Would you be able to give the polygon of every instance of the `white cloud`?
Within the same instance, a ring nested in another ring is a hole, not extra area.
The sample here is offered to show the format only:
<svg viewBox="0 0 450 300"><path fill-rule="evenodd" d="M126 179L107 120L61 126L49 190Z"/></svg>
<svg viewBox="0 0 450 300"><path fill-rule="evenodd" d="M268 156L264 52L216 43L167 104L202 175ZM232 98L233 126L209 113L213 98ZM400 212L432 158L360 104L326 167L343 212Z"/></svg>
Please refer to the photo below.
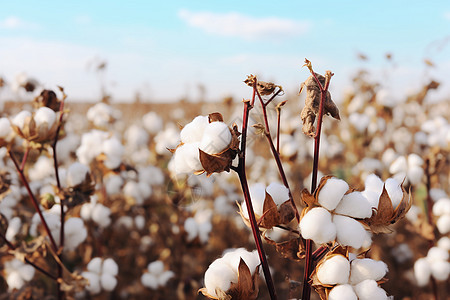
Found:
<svg viewBox="0 0 450 300"><path fill-rule="evenodd" d="M188 24L193 27L201 29L209 33L225 36L239 37L247 40L276 39L300 35L308 31L311 23L304 21L299 21L274 17L257 18L233 12L223 14L208 12L193 12L186 10L180 10L178 16Z"/></svg>
<svg viewBox="0 0 450 300"><path fill-rule="evenodd" d="M34 23L25 21L18 17L14 16L9 16L4 19L0 21L0 28L7 29L35 29L39 28L39 25Z"/></svg>

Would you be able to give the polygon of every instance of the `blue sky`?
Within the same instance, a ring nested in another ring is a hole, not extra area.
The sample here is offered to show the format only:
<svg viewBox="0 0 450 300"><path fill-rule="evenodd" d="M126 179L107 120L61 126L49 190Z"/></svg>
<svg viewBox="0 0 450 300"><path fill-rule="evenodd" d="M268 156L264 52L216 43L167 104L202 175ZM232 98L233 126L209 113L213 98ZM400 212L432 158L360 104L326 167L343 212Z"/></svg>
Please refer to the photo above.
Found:
<svg viewBox="0 0 450 300"><path fill-rule="evenodd" d="M37 78L45 87L64 86L70 98L80 100L98 100L101 80L116 101L132 99L137 91L145 101L170 101L185 97L192 99L199 98L199 83L205 86L207 99L217 100L226 95L232 95L238 98L248 97L250 91L241 83L248 73L258 74L262 80L272 80L283 86L288 93L296 94L299 83L308 76L307 70L300 68L305 57L312 61L317 72L329 69L335 73L331 88L338 96L347 89L352 74L361 68L369 69L372 75L395 94L405 94L415 90L432 77L442 82L442 89L434 96L448 94L450 82L448 76L450 68L450 1L382 1L320 1L282 1L274 2L252 1L89 1L4 1L0 13L0 75L10 82L21 72ZM108 63L106 71L100 76L93 70L93 65L104 60ZM384 57L387 52L393 53L393 64L388 63ZM370 60L362 61L357 59L357 53L364 53ZM436 66L427 68L423 59L430 59Z"/></svg>

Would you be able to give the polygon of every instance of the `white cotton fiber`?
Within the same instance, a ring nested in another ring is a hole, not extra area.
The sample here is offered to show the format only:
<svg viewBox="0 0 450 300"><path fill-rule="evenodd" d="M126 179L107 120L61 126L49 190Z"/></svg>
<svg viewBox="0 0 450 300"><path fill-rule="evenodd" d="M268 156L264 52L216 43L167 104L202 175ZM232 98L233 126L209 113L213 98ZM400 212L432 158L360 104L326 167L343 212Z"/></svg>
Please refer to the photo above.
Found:
<svg viewBox="0 0 450 300"><path fill-rule="evenodd" d="M252 203L253 210L256 215L261 216L263 213L263 207L265 199L266 194L265 185L262 183L254 183L256 184L252 184L249 188L250 194L250 196ZM245 200L244 199L241 206L243 214L245 218L249 218L247 207Z"/></svg>
<svg viewBox="0 0 450 300"><path fill-rule="evenodd" d="M361 223L349 217L337 215L333 215L333 223L335 224L337 232L336 235L336 239L338 243L344 246L350 246L356 249L361 248L366 239L366 232L364 228Z"/></svg>
<svg viewBox="0 0 450 300"><path fill-rule="evenodd" d="M368 191L372 191L378 193L378 196L381 195L384 183L383 182L378 176L374 174L371 174L367 176L365 180L365 190Z"/></svg>
<svg viewBox="0 0 450 300"><path fill-rule="evenodd" d="M396 174L397 173L406 171L408 167L406 158L404 157L406 156L401 156L399 157L393 161L389 168L389 172L392 174Z"/></svg>
<svg viewBox="0 0 450 300"><path fill-rule="evenodd" d="M342 255L335 255L328 259L318 267L317 272L317 277L319 281L323 284L328 284L332 285L337 284L346 284L348 281L350 269L350 264L347 258Z"/></svg>
<svg viewBox="0 0 450 300"><path fill-rule="evenodd" d="M192 241L193 240L197 237L198 233L198 227L197 222L193 219L195 218L190 217L185 220L184 227L188 235L187 238L188 241Z"/></svg>
<svg viewBox="0 0 450 300"><path fill-rule="evenodd" d="M205 128L209 123L208 116L197 116L194 120L184 126L180 133L180 138L183 143L187 143L200 142L203 136Z"/></svg>
<svg viewBox="0 0 450 300"><path fill-rule="evenodd" d="M238 275L225 263L215 264L210 266L205 273L204 278L204 283L208 293L209 294L217 298L216 289L220 289L226 292L230 287L232 282L237 283L238 279Z"/></svg>
<svg viewBox="0 0 450 300"><path fill-rule="evenodd" d="M331 221L331 214L325 209L321 207L314 208L304 215L300 222L299 226L302 236L306 239L312 239L315 243L320 244L327 243L335 240L336 236L336 228L335 224Z"/></svg>
<svg viewBox="0 0 450 300"><path fill-rule="evenodd" d="M239 267L240 259L242 258L252 274L255 270L257 268L255 267L259 265L259 259L258 255L256 251L250 252L246 250L243 248L240 248L233 250L226 253L221 259L224 263L228 264L233 271L237 273L238 267Z"/></svg>
<svg viewBox="0 0 450 300"><path fill-rule="evenodd" d="M165 271L159 276L158 280L158 284L161 286L165 286L170 279L174 277L174 272L170 271Z"/></svg>
<svg viewBox="0 0 450 300"><path fill-rule="evenodd" d="M367 200L373 209L374 208L378 208L379 203L380 193L374 191L368 190L366 190L362 192L362 194Z"/></svg>
<svg viewBox="0 0 450 300"><path fill-rule="evenodd" d="M101 292L100 278L98 274L91 272L83 272L81 275L89 281L89 284L86 286L87 290L93 294L97 294Z"/></svg>
<svg viewBox="0 0 450 300"><path fill-rule="evenodd" d="M384 262L380 261L376 261L368 258L362 259L356 259L351 262L350 282L353 286L365 280L369 279L377 281L383 278L388 270L387 266Z"/></svg>
<svg viewBox="0 0 450 300"><path fill-rule="evenodd" d="M443 249L438 247L433 247L431 248L430 248L427 254L427 259L429 262L440 261L445 261L449 259L449 253Z"/></svg>
<svg viewBox="0 0 450 300"><path fill-rule="evenodd" d="M94 273L100 274L102 269L102 260L100 257L96 257L92 259L91 260L88 264L87 267L87 269L90 271Z"/></svg>
<svg viewBox="0 0 450 300"><path fill-rule="evenodd" d="M385 182L385 188L392 202L393 208L395 209L401 201L403 198L403 193L400 182L393 178L388 178Z"/></svg>
<svg viewBox="0 0 450 300"><path fill-rule="evenodd" d="M384 300L389 299L387 295L386 296L386 291L378 286L377 282L373 280L366 280L353 287L357 295L359 300Z"/></svg>
<svg viewBox="0 0 450 300"><path fill-rule="evenodd" d="M85 228L83 220L81 218L73 217L66 220L64 228L65 236L65 245L64 250L75 250L87 237L87 229Z"/></svg>
<svg viewBox="0 0 450 300"><path fill-rule="evenodd" d="M156 276L150 273L144 273L141 277L141 283L145 286L153 290L156 290L158 287L158 280Z"/></svg>
<svg viewBox="0 0 450 300"><path fill-rule="evenodd" d="M121 142L115 137L111 137L103 142L102 147L102 152L106 155L107 159L104 162L105 166L109 168L110 169L114 169L118 167L120 165L122 156L124 152L124 148Z"/></svg>
<svg viewBox="0 0 450 300"><path fill-rule="evenodd" d="M434 203L432 211L435 216L441 216L446 214L450 214L450 199L448 198L442 198L440 199Z"/></svg>
<svg viewBox="0 0 450 300"><path fill-rule="evenodd" d="M86 176L89 172L89 168L85 165L78 162L75 162L68 168L66 176L66 180L67 184L69 187L73 187L82 183L86 178Z"/></svg>
<svg viewBox="0 0 450 300"><path fill-rule="evenodd" d="M164 123L162 119L157 113L152 111L144 115L142 119L144 127L149 133L154 134L160 132L163 128Z"/></svg>
<svg viewBox="0 0 450 300"><path fill-rule="evenodd" d="M438 247L445 250L446 251L450 251L450 238L445 236L438 240L437 245Z"/></svg>
<svg viewBox="0 0 450 300"><path fill-rule="evenodd" d="M111 258L108 258L104 260L102 267L102 272L110 274L114 276L118 275L118 271L119 271L117 263Z"/></svg>
<svg viewBox="0 0 450 300"><path fill-rule="evenodd" d="M26 118L31 117L31 113L28 111L22 110L24 111L19 112L12 120L12 124L13 124L20 128L21 129L23 128Z"/></svg>
<svg viewBox="0 0 450 300"><path fill-rule="evenodd" d="M56 116L55 112L51 109L47 107L40 107L36 112L34 116L34 119L38 127L45 123L47 124L47 129L49 129L52 127L56 120Z"/></svg>
<svg viewBox="0 0 450 300"><path fill-rule="evenodd" d="M408 156L408 167L419 166L423 165L424 162L422 158L418 155L414 153L413 153Z"/></svg>
<svg viewBox="0 0 450 300"><path fill-rule="evenodd" d="M17 271L12 271L11 274L10 272L6 278L6 281L10 290L17 289L21 289L25 282L24 280Z"/></svg>
<svg viewBox="0 0 450 300"><path fill-rule="evenodd" d="M427 285L430 279L431 271L430 265L426 258L420 258L415 262L414 267L414 275L419 286L422 287Z"/></svg>
<svg viewBox="0 0 450 300"><path fill-rule="evenodd" d="M421 182L422 178L424 174L424 170L419 166L412 166L414 167L410 167L407 172L407 177L411 184L415 185Z"/></svg>
<svg viewBox="0 0 450 300"><path fill-rule="evenodd" d="M329 210L334 210L342 198L349 188L348 184L343 180L335 178L329 178L325 184L320 191L318 196L318 200L319 204Z"/></svg>
<svg viewBox="0 0 450 300"><path fill-rule="evenodd" d="M26 264L22 264L18 269L17 267L17 271L20 275L25 281L29 281L34 277L35 271L34 267L33 267L30 265Z"/></svg>
<svg viewBox="0 0 450 300"><path fill-rule="evenodd" d="M7 118L1 117L0 120L0 138L6 138L11 132L12 131L10 122Z"/></svg>
<svg viewBox="0 0 450 300"><path fill-rule="evenodd" d="M327 299L330 300L357 300L357 297L351 285L347 284L343 284L345 285L338 285L332 288L329 294Z"/></svg>
<svg viewBox="0 0 450 300"><path fill-rule="evenodd" d="M173 157L173 161L175 168L176 174L191 173L197 171L204 169L203 168L199 159L199 152L198 148L199 144L197 143L188 143L190 144L185 144L178 147Z"/></svg>
<svg viewBox="0 0 450 300"><path fill-rule="evenodd" d="M199 148L203 151L210 154L220 153L224 150L230 145L232 136L230 131L228 127L225 123L221 122L213 122L208 124L205 128L204 133L201 140Z"/></svg>
<svg viewBox="0 0 450 300"><path fill-rule="evenodd" d="M112 275L107 273L103 273L100 278L100 283L104 290L109 291L113 291L117 284L117 279Z"/></svg>
<svg viewBox="0 0 450 300"><path fill-rule="evenodd" d="M164 265L162 261L158 260L153 262L148 265L148 271L153 274L157 275L161 274L164 270Z"/></svg>
<svg viewBox="0 0 450 300"><path fill-rule="evenodd" d="M372 213L372 206L364 195L360 192L353 192L348 194L344 195L342 199L334 211L335 213L361 219L371 217Z"/></svg>
<svg viewBox="0 0 450 300"><path fill-rule="evenodd" d="M21 219L18 217L13 217L9 222L7 230L5 234L6 239L11 242L15 240L15 236L19 233L22 225Z"/></svg>
<svg viewBox="0 0 450 300"><path fill-rule="evenodd" d="M439 281L445 281L448 279L450 271L450 263L447 261L435 261L430 264L431 273L434 278Z"/></svg>
<svg viewBox="0 0 450 300"><path fill-rule="evenodd" d="M289 190L282 184L276 182L272 182L266 189L267 193L271 196L276 205L280 205L285 202L289 200Z"/></svg>

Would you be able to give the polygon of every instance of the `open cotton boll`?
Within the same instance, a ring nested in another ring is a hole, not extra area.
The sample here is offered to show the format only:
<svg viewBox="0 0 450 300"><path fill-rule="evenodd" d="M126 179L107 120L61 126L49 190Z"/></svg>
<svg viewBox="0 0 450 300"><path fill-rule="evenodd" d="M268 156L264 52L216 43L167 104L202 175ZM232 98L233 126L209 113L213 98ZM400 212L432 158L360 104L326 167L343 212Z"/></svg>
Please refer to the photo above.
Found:
<svg viewBox="0 0 450 300"><path fill-rule="evenodd" d="M436 202L434 203L432 211L435 216L441 216L446 214L450 214L450 199L448 198L441 198Z"/></svg>
<svg viewBox="0 0 450 300"><path fill-rule="evenodd" d="M107 273L103 273L100 278L100 282L102 287L105 291L113 291L117 284L117 279L112 275Z"/></svg>
<svg viewBox="0 0 450 300"><path fill-rule="evenodd" d="M48 157L44 155L43 155L38 158L36 162L29 170L29 177L31 181L37 181L44 180L49 178L53 178L55 170L54 167L53 160Z"/></svg>
<svg viewBox="0 0 450 300"><path fill-rule="evenodd" d="M108 195L112 195L119 194L124 183L124 182L123 178L119 175L115 174L111 174L104 177L104 184L106 191Z"/></svg>
<svg viewBox="0 0 450 300"><path fill-rule="evenodd" d="M162 261L158 260L153 262L148 265L148 271L153 274L157 275L161 274L164 270L164 263Z"/></svg>
<svg viewBox="0 0 450 300"><path fill-rule="evenodd" d="M360 192L353 192L343 196L342 200L339 203L334 212L340 214L356 218L361 218L359 219L367 218L371 217L372 213L372 206L364 195Z"/></svg>
<svg viewBox="0 0 450 300"><path fill-rule="evenodd" d="M243 248L240 248L229 251L220 259L225 263L228 264L233 271L237 274L238 266L239 268L240 259L242 258L252 274L253 274L256 268L260 263L258 255L256 251L250 252L246 250Z"/></svg>
<svg viewBox="0 0 450 300"><path fill-rule="evenodd" d="M8 284L8 288L10 292L11 291L14 289L21 289L25 282L18 272L16 271L12 271L14 272L9 273L6 278L6 283Z"/></svg>
<svg viewBox="0 0 450 300"><path fill-rule="evenodd" d="M357 295L359 300L385 300L390 298L387 295L385 290L379 287L376 281L372 280L366 280L353 287Z"/></svg>
<svg viewBox="0 0 450 300"><path fill-rule="evenodd" d="M78 218L74 217L69 219L65 222L64 230L65 236L65 242L64 249L69 251L74 250L86 239L87 235L87 231L84 225L83 219Z"/></svg>
<svg viewBox="0 0 450 300"><path fill-rule="evenodd" d="M111 137L103 142L102 147L102 151L106 156L107 157L104 163L107 168L112 169L119 167L123 153L124 153L124 148L120 141L115 137Z"/></svg>
<svg viewBox="0 0 450 300"><path fill-rule="evenodd" d="M263 207L265 199L266 193L265 185L262 183L254 183L256 184L252 184L249 188L250 194L250 196L252 203L253 210L255 214L261 216L263 213ZM249 218L247 206L245 201L243 201L241 206L244 217L248 219Z"/></svg>
<svg viewBox="0 0 450 300"><path fill-rule="evenodd" d="M335 255L328 259L319 266L317 270L317 277L319 281L323 284L328 284L332 285L337 284L346 284L348 281L350 269L350 264L347 258L342 255Z"/></svg>
<svg viewBox="0 0 450 300"><path fill-rule="evenodd" d="M443 249L438 247L433 247L431 248L430 248L427 254L427 259L429 262L440 261L445 261L449 259L449 253Z"/></svg>
<svg viewBox="0 0 450 300"><path fill-rule="evenodd" d="M225 263L210 265L205 273L204 278L204 283L207 290L208 294L212 296L217 297L216 290L218 289L226 291L230 288L232 282L237 284L238 280L238 275Z"/></svg>
<svg viewBox="0 0 450 300"><path fill-rule="evenodd" d="M318 201L321 206L329 210L334 210L342 198L349 188L348 184L343 180L335 178L330 178L321 189L318 196Z"/></svg>
<svg viewBox="0 0 450 300"><path fill-rule="evenodd" d="M357 297L351 285L347 284L342 284L344 285L338 285L332 288L329 294L328 295L328 300L357 300Z"/></svg>
<svg viewBox="0 0 450 300"><path fill-rule="evenodd" d="M184 144L177 148L172 159L174 166L176 174L182 174L195 172L204 169L199 159L199 152L198 148L200 143L187 143L189 144Z"/></svg>
<svg viewBox="0 0 450 300"><path fill-rule="evenodd" d="M26 118L31 117L31 113L28 111L22 110L24 111L19 112L12 120L12 124L13 124L22 129L24 125Z"/></svg>
<svg viewBox="0 0 450 300"><path fill-rule="evenodd" d="M407 160L405 157L406 156L401 156L399 157L393 161L389 168L389 172L392 174L396 174L397 173L406 171L408 167Z"/></svg>
<svg viewBox="0 0 450 300"><path fill-rule="evenodd" d="M187 231L188 237L187 235L187 240L190 241L194 240L198 235L198 227L197 223L194 218L190 217L185 220L184 226L186 233Z"/></svg>
<svg viewBox="0 0 450 300"><path fill-rule="evenodd" d="M439 217L439 218L436 223L436 226L441 234L446 234L450 232L450 214L446 214L446 215Z"/></svg>
<svg viewBox="0 0 450 300"><path fill-rule="evenodd" d="M383 278L388 270L387 266L384 262L380 261L376 261L368 258L362 259L356 259L351 262L350 280L349 281L353 286L365 280L369 279L377 281Z"/></svg>
<svg viewBox="0 0 450 300"><path fill-rule="evenodd" d="M443 237L438 240L437 245L438 247L447 251L450 251L450 238L448 237Z"/></svg>
<svg viewBox="0 0 450 300"><path fill-rule="evenodd" d="M448 279L450 271L450 263L447 261L435 261L430 264L431 273L434 278L439 281L445 281Z"/></svg>
<svg viewBox="0 0 450 300"><path fill-rule="evenodd" d="M326 243L332 241L336 238L336 225L332 221L330 212L325 209L321 207L316 207L311 210L304 215L300 222L299 226L302 236L306 239L312 239L315 243L320 244Z"/></svg>
<svg viewBox="0 0 450 300"><path fill-rule="evenodd" d="M203 151L207 153L212 154L219 153L226 149L230 145L232 137L231 133L226 123L220 122L212 122L207 125L204 130L204 133L201 140L199 148Z"/></svg>
<svg viewBox="0 0 450 300"><path fill-rule="evenodd" d="M159 132L163 129L164 124L162 119L157 113L152 111L145 114L142 119L144 127L150 134L155 134Z"/></svg>
<svg viewBox="0 0 450 300"><path fill-rule="evenodd" d="M272 182L266 189L267 193L271 196L276 205L280 205L285 202L289 200L289 190L282 184L276 182Z"/></svg>
<svg viewBox="0 0 450 300"><path fill-rule="evenodd" d="M421 182L424 172L424 170L419 166L412 166L414 167L410 167L407 172L407 177L411 184L415 185Z"/></svg>
<svg viewBox="0 0 450 300"><path fill-rule="evenodd" d="M35 273L35 269L30 265L26 264L22 264L16 269L19 274L23 280L28 281L29 281L33 278Z"/></svg>
<svg viewBox="0 0 450 300"><path fill-rule="evenodd" d="M415 262L414 267L414 275L419 286L422 287L427 285L430 279L431 273L431 268L429 263L426 258L420 258Z"/></svg>
<svg viewBox="0 0 450 300"><path fill-rule="evenodd" d="M67 171L66 178L67 186L72 187L76 186L82 183L86 178L86 175L90 172L89 167L85 165L78 162L75 162L69 167Z"/></svg>
<svg viewBox="0 0 450 300"><path fill-rule="evenodd" d="M89 284L86 287L86 288L89 292L93 294L97 294L100 293L101 289L100 279L99 274L98 274L91 272L84 272L80 275L83 277L88 280Z"/></svg>
<svg viewBox="0 0 450 300"><path fill-rule="evenodd" d="M385 182L385 188L392 202L393 208L395 209L401 201L403 198L403 193L400 182L393 178L388 178Z"/></svg>
<svg viewBox="0 0 450 300"><path fill-rule="evenodd" d="M350 246L356 249L361 248L366 239L366 232L362 224L354 219L346 216L334 215L333 218L333 222L336 227L336 239L338 243L344 246Z"/></svg>
<svg viewBox="0 0 450 300"><path fill-rule="evenodd" d="M174 277L175 273L171 271L165 271L159 276L158 280L158 284L161 286L165 286L170 279Z"/></svg>
<svg viewBox="0 0 450 300"><path fill-rule="evenodd" d="M362 193L362 194L367 200L373 209L374 208L378 208L379 203L380 193L369 190L364 190Z"/></svg>
<svg viewBox="0 0 450 300"><path fill-rule="evenodd" d="M52 127L56 120L56 113L51 109L47 107L40 107L36 112L34 116L34 119L38 127L45 123L47 124L47 129L49 129Z"/></svg>
<svg viewBox="0 0 450 300"><path fill-rule="evenodd" d="M118 273L119 269L117 264L112 258L108 258L103 261L102 269L102 273L106 273L110 274L114 276L118 275Z"/></svg>
<svg viewBox="0 0 450 300"><path fill-rule="evenodd" d="M94 273L100 274L102 270L102 260L100 257L96 257L92 259L91 260L87 266L87 270Z"/></svg>
<svg viewBox="0 0 450 300"><path fill-rule="evenodd" d="M7 230L5 234L6 239L11 242L15 241L15 238L16 236L20 231L22 224L21 219L18 217L13 217L9 222Z"/></svg>
<svg viewBox="0 0 450 300"><path fill-rule="evenodd" d="M180 136L181 142L186 143L200 142L201 141L206 127L209 123L209 119L208 116L197 116L194 120L184 126L180 133Z"/></svg>
<svg viewBox="0 0 450 300"><path fill-rule="evenodd" d="M158 280L156 276L150 273L144 273L141 277L141 283L145 286L153 290L156 290L158 287Z"/></svg>

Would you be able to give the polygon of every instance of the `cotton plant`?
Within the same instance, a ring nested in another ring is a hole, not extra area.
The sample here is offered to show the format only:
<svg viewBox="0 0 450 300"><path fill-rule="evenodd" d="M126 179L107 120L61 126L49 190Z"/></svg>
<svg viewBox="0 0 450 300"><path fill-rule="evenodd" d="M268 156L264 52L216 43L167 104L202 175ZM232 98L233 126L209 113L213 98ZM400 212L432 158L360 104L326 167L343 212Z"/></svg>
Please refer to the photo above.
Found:
<svg viewBox="0 0 450 300"><path fill-rule="evenodd" d="M448 237L442 237L438 242L436 246L430 248L428 252L426 257L420 258L414 263L414 273L417 285L421 287L425 286L429 283L431 278L433 278L440 282L444 282L448 281L450 270L449 254L450 248L450 241Z"/></svg>
<svg viewBox="0 0 450 300"><path fill-rule="evenodd" d="M119 268L116 262L112 258L108 258L104 259L100 257L94 257L87 265L87 270L81 273L81 276L88 280L88 284L86 287L87 291L93 295L99 294L103 290L109 292L114 290L118 282L117 277L119 272Z"/></svg>
<svg viewBox="0 0 450 300"><path fill-rule="evenodd" d="M423 163L424 165L424 160L418 155L413 153L406 156L400 156L392 162L389 168L389 172L399 181L405 180L409 182L413 185L416 185L421 182L424 174Z"/></svg>
<svg viewBox="0 0 450 300"><path fill-rule="evenodd" d="M166 270L162 261L158 260L148 264L147 269L141 276L141 283L146 287L155 290L165 287L170 279L172 279L175 275L174 271Z"/></svg>
<svg viewBox="0 0 450 300"><path fill-rule="evenodd" d="M13 258L13 259L5 262L3 271L5 275L6 282L8 286L8 291L18 290L22 288L26 283L32 280L35 274L35 269L30 265L26 264L20 260Z"/></svg>
<svg viewBox="0 0 450 300"><path fill-rule="evenodd" d="M204 283L205 287L200 290L208 299L226 299L230 298L245 299L256 299L258 292L258 280L260 260L256 251L250 252L242 248L229 250L221 257L212 262L206 271L204 277Z"/></svg>

